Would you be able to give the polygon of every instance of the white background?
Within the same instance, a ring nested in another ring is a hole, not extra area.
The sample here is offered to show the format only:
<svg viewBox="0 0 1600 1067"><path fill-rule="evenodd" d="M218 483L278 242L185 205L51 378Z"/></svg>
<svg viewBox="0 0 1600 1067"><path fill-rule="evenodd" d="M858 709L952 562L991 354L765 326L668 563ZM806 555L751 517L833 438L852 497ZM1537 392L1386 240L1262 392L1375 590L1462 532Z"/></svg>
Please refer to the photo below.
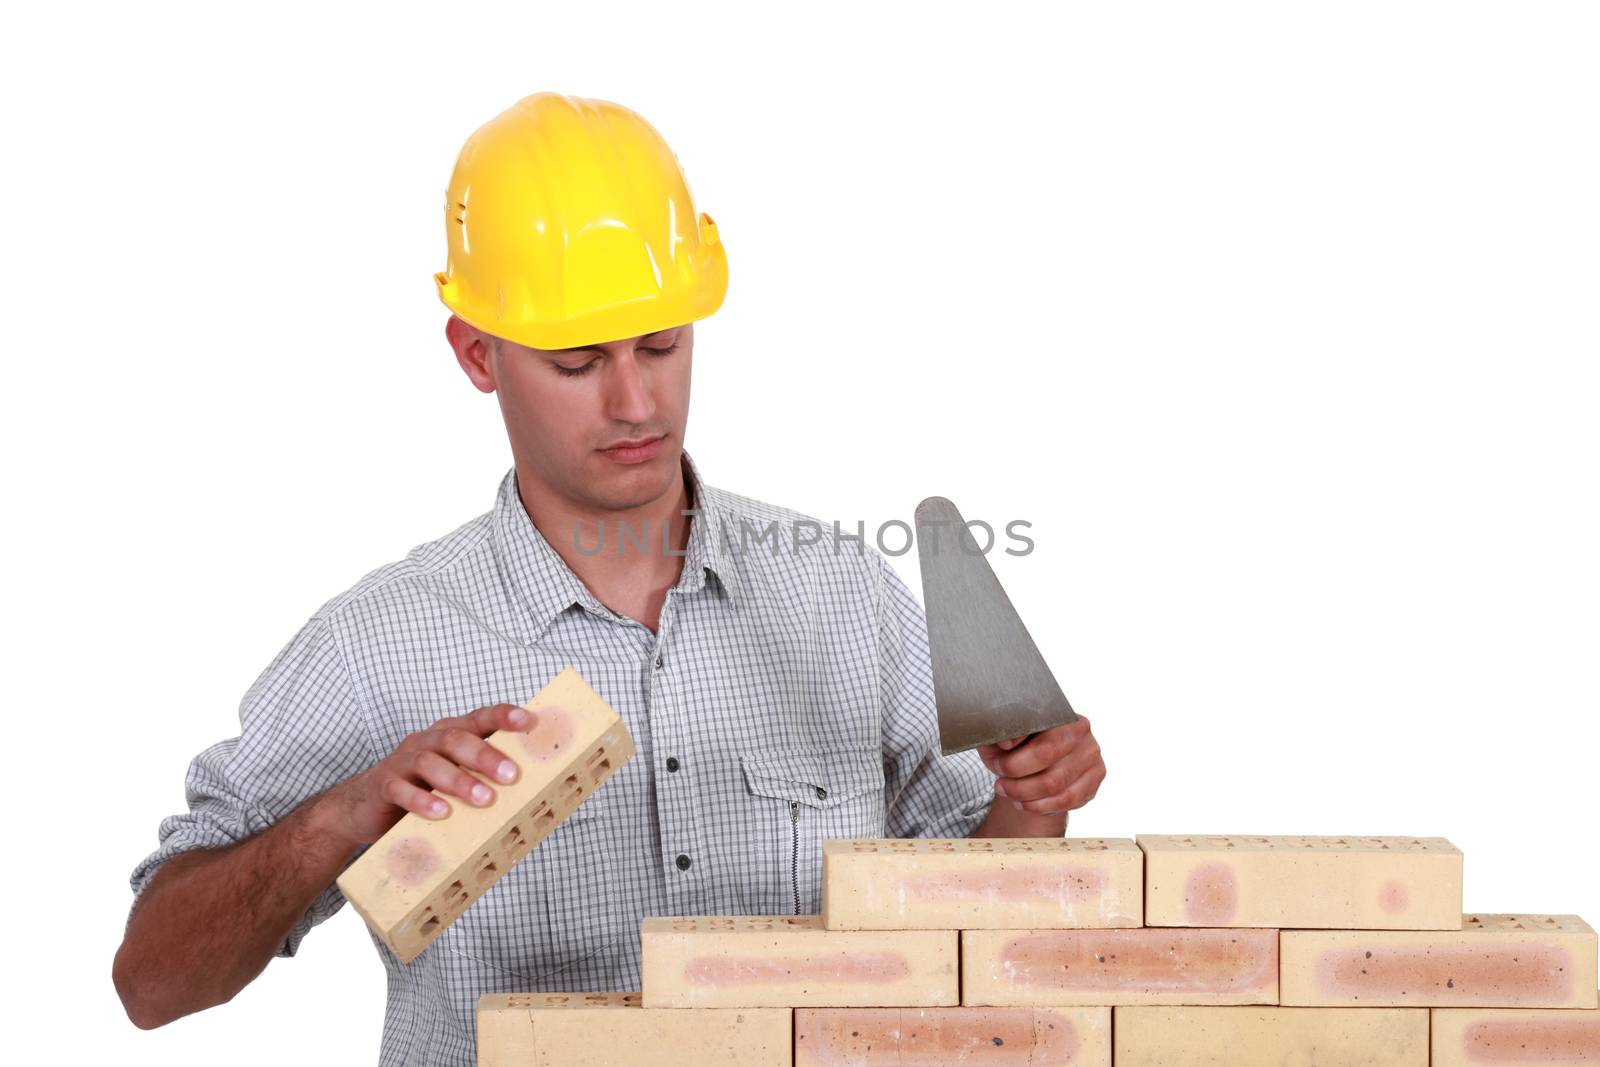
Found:
<svg viewBox="0 0 1600 1067"><path fill-rule="evenodd" d="M0 47L4 118L7 523L10 758L7 957L8 1061L169 1064L374 1061L381 1027L384 976L359 918L348 907L228 1004L147 1033L126 1022L109 979L137 861L155 847L158 820L183 808L182 773L195 752L237 731L236 705L250 683L316 607L369 570L487 510L510 458L495 400L471 388L448 350L431 273L444 267L442 196L456 152L471 130L525 94L548 89L616 100L641 111L671 142L727 246L732 278L723 310L698 326L689 447L712 484L870 529L941 493L973 517L1031 520L1034 554L992 562L1069 695L1103 742L1109 779L1068 830L1073 837L1190 832L1445 835L1465 850L1469 910L1600 913L1596 817L1600 257L1600 12L1583 3L1036 5L817 4L782 10L693 5L26 7L10 14ZM897 564L917 589L914 553Z"/></svg>

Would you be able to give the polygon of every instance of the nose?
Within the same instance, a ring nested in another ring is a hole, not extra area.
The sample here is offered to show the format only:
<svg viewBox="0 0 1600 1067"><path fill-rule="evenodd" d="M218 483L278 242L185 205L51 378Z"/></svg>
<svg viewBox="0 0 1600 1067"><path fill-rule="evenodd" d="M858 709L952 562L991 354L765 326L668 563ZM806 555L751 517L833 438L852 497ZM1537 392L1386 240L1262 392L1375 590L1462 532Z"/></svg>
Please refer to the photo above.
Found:
<svg viewBox="0 0 1600 1067"><path fill-rule="evenodd" d="M613 420L634 425L644 425L653 417L655 407L646 372L641 365L637 354L630 349L607 361L608 374L605 383L605 414Z"/></svg>

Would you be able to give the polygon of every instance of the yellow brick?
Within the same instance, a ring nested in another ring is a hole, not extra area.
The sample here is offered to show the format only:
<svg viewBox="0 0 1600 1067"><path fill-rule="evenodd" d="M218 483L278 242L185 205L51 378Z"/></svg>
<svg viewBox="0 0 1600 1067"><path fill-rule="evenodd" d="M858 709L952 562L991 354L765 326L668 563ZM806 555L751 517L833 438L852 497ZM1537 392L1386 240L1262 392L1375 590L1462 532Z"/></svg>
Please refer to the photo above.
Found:
<svg viewBox="0 0 1600 1067"><path fill-rule="evenodd" d="M1143 929L1109 930L963 931L961 935L962 999L965 1005L1029 1005L1033 1006L1149 1004L1226 1005L1278 1003L1278 931L1235 929Z"/></svg>
<svg viewBox="0 0 1600 1067"><path fill-rule="evenodd" d="M1482 1009L1433 1009L1432 1014L1432 1064L1436 1067L1477 1067L1486 1063L1510 1067L1547 1064L1600 1064L1600 1009Z"/></svg>
<svg viewBox="0 0 1600 1067"><path fill-rule="evenodd" d="M1007 929L1138 926L1142 924L1142 853L1131 839L956 839L828 840L823 845L822 912L827 929Z"/></svg>
<svg viewBox="0 0 1600 1067"><path fill-rule="evenodd" d="M485 739L519 765L518 781L501 784L473 771L467 772L495 789L495 802L484 809L434 789L452 806L449 816L439 821L408 812L336 879L341 892L403 964L411 961L634 754L634 745L623 721L572 667L567 667L524 706L534 715L534 725L526 731L501 730Z"/></svg>
<svg viewBox="0 0 1600 1067"><path fill-rule="evenodd" d="M1596 1008L1597 933L1578 916L1468 914L1460 930L1426 932L1285 930L1281 934L1281 992L1283 1004L1374 1006Z"/></svg>
<svg viewBox="0 0 1600 1067"><path fill-rule="evenodd" d="M1395 1067L1429 1067L1429 1018L1426 1009L1313 1008L1303 1007L1160 1007L1118 1007L1114 1008L1115 1062L1118 1067Z"/></svg>
<svg viewBox="0 0 1600 1067"><path fill-rule="evenodd" d="M818 915L778 916L648 917L641 921L643 1000L645 1007L932 1007L958 1004L957 939L956 931L827 931Z"/></svg>
<svg viewBox="0 0 1600 1067"><path fill-rule="evenodd" d="M1462 907L1462 853L1442 837L1275 837L1139 835L1136 840L1145 853L1145 925L1168 927L1254 927L1360 929L1459 929Z"/></svg>
<svg viewBox="0 0 1600 1067"><path fill-rule="evenodd" d="M547 994L483 994L477 1005L478 1067L686 1067L789 1067L792 1063L792 1012L786 1008L734 1009L692 1009L642 1008L638 993Z"/></svg>
<svg viewBox="0 0 1600 1067"><path fill-rule="evenodd" d="M982 1064L986 1067L1112 1067L1110 1007L1009 1008L1005 1007L946 1007L942 1008L868 1008L796 1009L795 1014L795 1067L930 1067L963 1064Z"/></svg>

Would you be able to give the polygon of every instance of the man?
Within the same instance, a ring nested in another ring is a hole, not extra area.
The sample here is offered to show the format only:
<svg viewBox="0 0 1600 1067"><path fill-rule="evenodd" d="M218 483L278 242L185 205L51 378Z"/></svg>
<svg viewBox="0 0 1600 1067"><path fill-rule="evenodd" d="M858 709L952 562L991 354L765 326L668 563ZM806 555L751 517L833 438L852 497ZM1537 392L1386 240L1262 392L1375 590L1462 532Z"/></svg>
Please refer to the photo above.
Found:
<svg viewBox="0 0 1600 1067"><path fill-rule="evenodd" d="M162 821L159 847L133 871L135 902L113 976L131 1020L146 1029L226 1001L344 903L334 879L407 811L447 819L452 805L492 803L491 781L512 782L520 771L482 738L530 724L520 706L569 663L622 715L639 754L406 967L375 938L390 983L382 1064L471 1064L476 1000L484 991L624 991L640 987L638 925L644 915L814 913L819 903L821 841L831 837L1062 836L1067 812L1092 798L1105 772L1087 721L948 758L940 754L924 620L913 596L880 555L857 542L796 536L806 516L707 485L684 447L695 322L721 306L727 270L714 223L695 211L674 154L641 117L614 104L544 93L526 98L475 133L459 157L447 198L449 269L435 277L451 314L445 334L472 384L498 397L514 459L491 511L370 574L319 608L243 697L240 735L201 752L187 772L189 812Z"/></svg>

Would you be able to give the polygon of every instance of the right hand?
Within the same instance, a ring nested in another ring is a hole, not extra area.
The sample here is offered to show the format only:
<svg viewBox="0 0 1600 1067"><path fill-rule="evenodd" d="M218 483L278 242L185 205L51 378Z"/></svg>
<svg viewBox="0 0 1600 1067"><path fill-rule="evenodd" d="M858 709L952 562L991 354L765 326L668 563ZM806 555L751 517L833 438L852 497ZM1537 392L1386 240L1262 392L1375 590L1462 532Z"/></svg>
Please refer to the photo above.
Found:
<svg viewBox="0 0 1600 1067"><path fill-rule="evenodd" d="M332 833L354 845L373 844L409 810L432 820L447 818L451 806L429 789L439 790L480 808L494 803L495 791L469 772L469 768L494 781L513 783L519 774L516 764L482 738L503 729L526 730L534 724L533 716L521 706L499 703L459 716L443 718L424 730L407 735L389 756L368 770L329 790L323 797L324 817Z"/></svg>

